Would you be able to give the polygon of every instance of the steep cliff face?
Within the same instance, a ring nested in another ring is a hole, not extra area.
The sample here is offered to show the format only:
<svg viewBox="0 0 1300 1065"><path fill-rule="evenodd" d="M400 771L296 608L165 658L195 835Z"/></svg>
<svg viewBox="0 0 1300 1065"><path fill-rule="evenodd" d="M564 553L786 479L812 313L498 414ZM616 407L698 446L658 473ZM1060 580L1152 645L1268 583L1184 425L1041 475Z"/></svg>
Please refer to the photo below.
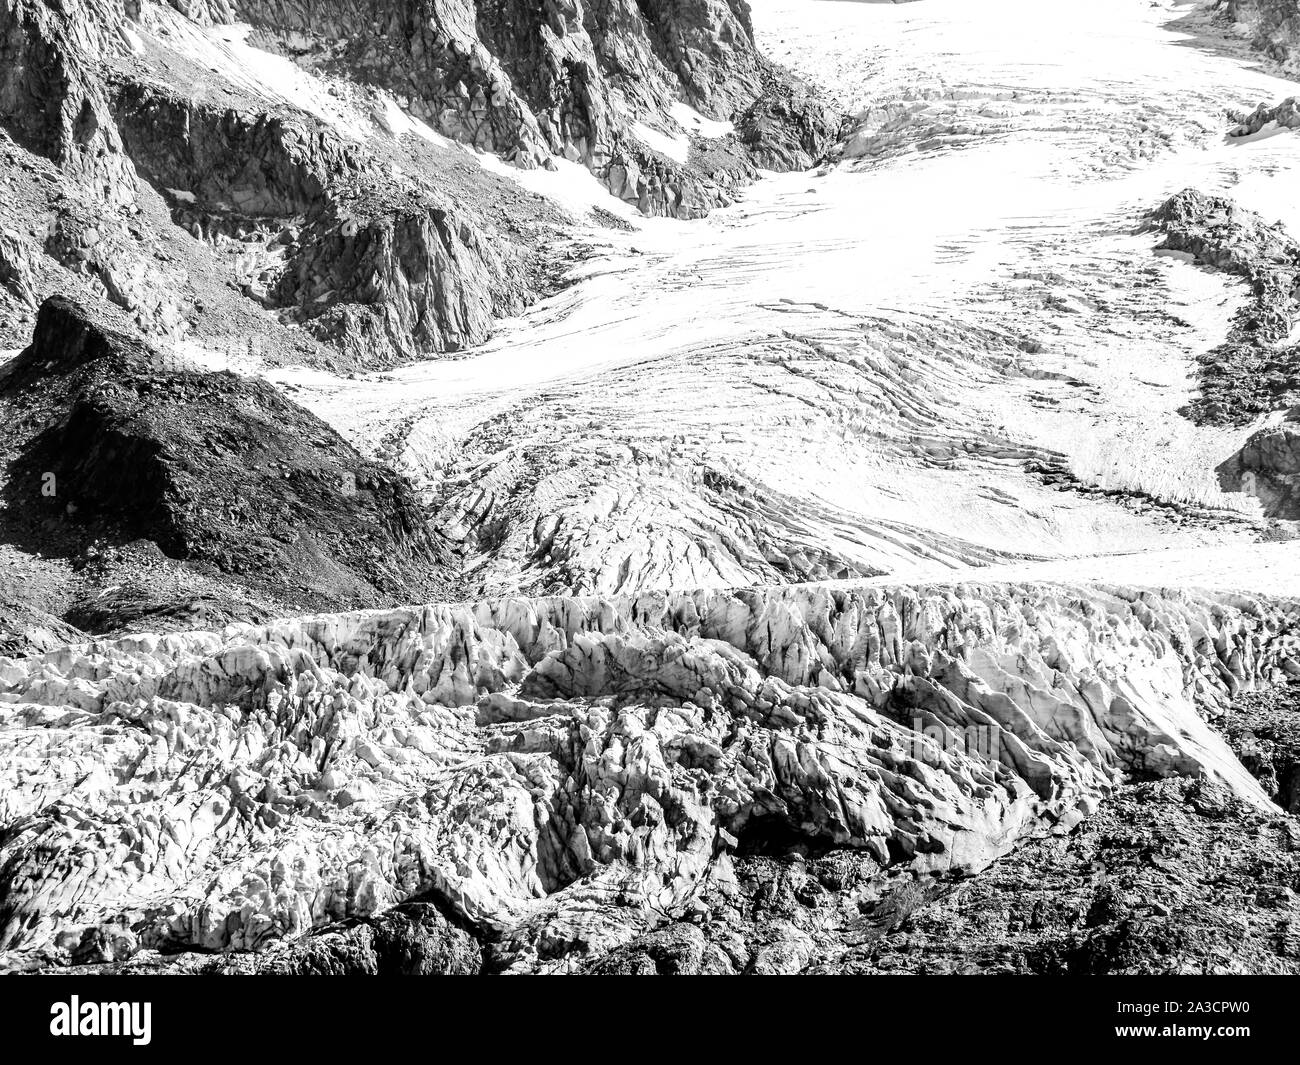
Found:
<svg viewBox="0 0 1300 1065"><path fill-rule="evenodd" d="M55 6L29 0L6 0L0 7L0 122L21 146L57 162L68 174L116 207L131 201L135 188L133 176L111 116L100 71L127 47L119 29L126 17L123 9L110 3L105 9L84 5L76 0ZM118 17L115 24L100 14Z"/></svg>
<svg viewBox="0 0 1300 1065"><path fill-rule="evenodd" d="M593 170L618 196L650 214L693 218L729 201L736 186L755 176L748 149L755 145L754 164L780 170L808 167L825 153L838 133L838 117L825 104L759 55L744 0L633 3L629 0L548 0L540 5L509 0L370 0L361 4L267 0L205 0L200 4L175 6L207 22L251 22L262 42L313 68L341 73L391 92L410 112L450 138L499 154L522 167L547 166L552 155L579 162ZM680 101L710 118L750 129L742 139L724 137L733 153L722 166L695 150L673 112ZM680 143L681 154L669 157L642 122Z"/></svg>
<svg viewBox="0 0 1300 1065"><path fill-rule="evenodd" d="M6 59L0 96L0 125L18 150L55 164L62 185L23 190L0 250L0 276L6 298L30 308L47 295L76 291L66 274L45 278L33 262L44 253L62 268L89 279L93 293L133 313L143 333L181 343L213 320L228 330L235 313L277 312L268 324L240 331L274 361L303 346L276 326L301 326L329 346L316 359L376 366L458 349L484 339L498 317L518 312L551 284L544 249L559 218L511 183L487 173L453 146L397 134L385 123L387 101L345 91L335 111L312 107L313 94L330 99L323 85L310 84L300 93L283 71L263 72L260 58L237 41L208 34L170 9L97 0L56 8L7 0L0 8L0 34ZM205 254L162 255L159 246L176 240L168 221L200 240ZM186 306L177 296L206 280L216 291ZM46 233L23 230L44 214ZM160 196L170 218L149 209ZM232 289L248 302L237 312Z"/></svg>
<svg viewBox="0 0 1300 1065"><path fill-rule="evenodd" d="M133 637L0 662L0 741L6 746L0 940L7 966L124 961L144 950L269 950L263 964L278 964L278 940L416 900L437 903L434 954L464 958L459 928L471 931L491 971L559 971L619 948L664 922L707 914L744 859L791 852L835 854L854 883L853 905L887 905L901 872L933 885L978 871L1023 841L1072 828L1126 779L1202 777L1262 810L1269 800L1193 707L1229 707L1232 693L1300 671L1297 604L1029 585L949 588L798 588L593 599L520 600L307 618L215 633ZM833 935L813 949L793 932L770 965L845 949ZM318 944L322 965L351 951L377 965L375 952L348 935Z"/></svg>

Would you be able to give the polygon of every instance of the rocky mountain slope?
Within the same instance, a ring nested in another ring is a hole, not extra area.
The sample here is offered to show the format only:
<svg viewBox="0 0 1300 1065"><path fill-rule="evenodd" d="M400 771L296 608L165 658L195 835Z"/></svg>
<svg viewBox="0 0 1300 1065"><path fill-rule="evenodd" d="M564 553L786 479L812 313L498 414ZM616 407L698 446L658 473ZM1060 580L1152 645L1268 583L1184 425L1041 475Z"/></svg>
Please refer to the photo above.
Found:
<svg viewBox="0 0 1300 1065"><path fill-rule="evenodd" d="M1295 0L1217 0L1215 6L1241 25L1242 30L1253 46L1274 61L1294 71L1300 54L1296 52L1300 44L1300 7Z"/></svg>
<svg viewBox="0 0 1300 1065"><path fill-rule="evenodd" d="M728 201L737 183L753 176L753 164L781 170L806 168L826 153L839 129L833 113L758 54L748 8L741 0L691 0L687 3L550 0L539 5L471 0L306 4L273 0L204 0L181 7L201 23L250 23L258 41L286 51L307 67L339 72L392 93L410 113L451 138L496 153L522 167L545 166L557 155L588 166L619 196L648 213L690 218ZM671 113L678 103L739 128L723 165L711 166L700 152L698 138L681 159L658 148L662 140L682 136L676 131L647 136L644 123L672 126Z"/></svg>
<svg viewBox="0 0 1300 1065"><path fill-rule="evenodd" d="M398 161L408 154L375 124L351 130L295 105L292 83L278 100L250 78L231 48L168 9L146 4L132 19L123 8L97 1L65 11L13 0L0 13L6 58L0 124L11 137L8 208L10 295L35 299L77 286L127 311L144 334L166 338L183 354L256 344L282 356L330 357L293 336L298 333L332 342L344 359L373 364L461 347L484 337L495 315L518 311L544 287L535 242L545 237L545 227L521 225L532 205L464 163L438 168L439 180L405 175ZM468 185L502 203L491 218L457 193Z"/></svg>
<svg viewBox="0 0 1300 1065"><path fill-rule="evenodd" d="M179 338L199 329L208 300L182 298L195 266L186 254L169 269L154 262L159 234L140 231L141 199L161 195L171 219L225 259L221 284L369 367L463 347L487 336L494 318L517 312L548 289L547 209L455 150L455 142L497 154L523 168L571 159L593 169L617 195L647 213L692 218L723 202L754 175L754 163L787 169L807 166L824 154L838 129L836 116L756 53L744 8L715 3L599 11L386 3L371 11L354 5L177 5L89 0L58 9L25 0L7 0L0 14L5 73L0 89L0 125L19 149L55 164L84 204L48 203L18 175L0 269L9 298L27 304L67 282L42 281L46 254L137 317L144 331ZM682 127L676 114L715 135L710 140ZM96 200L126 217L94 218ZM42 221L42 232L15 221L24 213Z"/></svg>
<svg viewBox="0 0 1300 1065"><path fill-rule="evenodd" d="M364 458L325 423L293 404L265 382L233 374L161 369L158 353L132 337L102 329L79 306L56 297L41 306L32 345L0 371L0 402L10 413L10 445L16 449L5 490L14 533L39 547L50 543L52 530L62 532L79 559L91 565L109 545L149 542L168 557L218 573L266 584L278 600L301 595L323 602L364 604L445 595L445 560L408 485L384 466ZM120 604L121 590L79 607L82 617Z"/></svg>

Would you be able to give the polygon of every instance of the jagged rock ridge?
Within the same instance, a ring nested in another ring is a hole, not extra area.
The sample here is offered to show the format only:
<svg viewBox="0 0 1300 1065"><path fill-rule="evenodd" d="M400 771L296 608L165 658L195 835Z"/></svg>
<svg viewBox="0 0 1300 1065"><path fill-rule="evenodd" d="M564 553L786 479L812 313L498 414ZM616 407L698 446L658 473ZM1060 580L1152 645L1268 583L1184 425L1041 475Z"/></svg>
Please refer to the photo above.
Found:
<svg viewBox="0 0 1300 1065"><path fill-rule="evenodd" d="M1300 7L1295 0L1219 0L1218 5L1229 17L1243 24L1251 36L1255 47L1289 70L1295 69L1298 47L1300 43Z"/></svg>
<svg viewBox="0 0 1300 1065"><path fill-rule="evenodd" d="M761 57L755 45L748 7L744 0L689 0L685 3L561 0L529 5L505 0L371 1L365 4L279 2L275 0L209 0L177 7L204 21L253 23L263 39L293 54L298 61L343 72L392 92L412 113L446 135L531 168L559 156L587 165L619 196L648 214L694 217L730 200L736 183L754 176L745 148L760 166L781 170L806 168L826 153L838 131L838 118L819 100ZM730 165L718 170L667 156L634 127L642 119L660 125L679 99L711 117L744 127Z"/></svg>

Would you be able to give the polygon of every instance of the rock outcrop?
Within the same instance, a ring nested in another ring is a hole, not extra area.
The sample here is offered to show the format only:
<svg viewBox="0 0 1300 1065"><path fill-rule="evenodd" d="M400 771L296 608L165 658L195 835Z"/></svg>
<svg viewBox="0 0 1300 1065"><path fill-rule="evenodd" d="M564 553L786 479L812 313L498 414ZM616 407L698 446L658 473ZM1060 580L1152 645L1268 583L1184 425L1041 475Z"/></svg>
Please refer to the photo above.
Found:
<svg viewBox="0 0 1300 1065"><path fill-rule="evenodd" d="M1229 17L1243 24L1255 47L1289 71L1295 70L1300 52L1300 5L1294 0L1219 0L1218 5Z"/></svg>
<svg viewBox="0 0 1300 1065"><path fill-rule="evenodd" d="M644 595L636 598L523 600L316 617L202 633L130 637L0 661L0 741L5 745L0 876L0 940L8 968L154 957L148 952L282 950L279 942L424 898L482 944L487 971L564 971L621 948L665 923L704 914L743 856L841 851L859 902L891 907L892 876L904 871L926 883L976 872L1023 841L1072 828L1125 780L1182 776L1214 782L1262 810L1268 798L1193 708L1228 705L1232 694L1300 671L1300 607L1293 603L1028 586L810 589ZM374 927L291 948L327 968L390 933ZM806 968L813 953L783 947L762 963L774 972Z"/></svg>
<svg viewBox="0 0 1300 1065"><path fill-rule="evenodd" d="M106 0L81 0L61 9L24 0L0 4L5 80L0 89L0 125L20 149L53 162L72 197L20 208L51 211L47 239L34 248L9 231L0 247L0 285L27 304L70 287L37 279L29 259L42 251L67 270L88 277L95 292L131 313L142 333L176 343L191 337L230 303L232 288L253 305L278 310L285 325L301 324L334 349L337 363L384 365L465 347L486 338L496 318L518 312L552 284L542 253L553 222L522 189L484 171L455 147L414 138L407 148L383 122L385 102L343 96L336 114L310 104L260 72L256 53L201 30L171 8ZM174 223L213 249L215 261L190 253L179 261L158 252L167 239L141 210L153 195L162 195ZM277 346L294 347L293 335L264 324L243 333L273 357ZM181 297L205 270L225 275L211 298L186 301Z"/></svg>
<svg viewBox="0 0 1300 1065"><path fill-rule="evenodd" d="M1240 695L1216 723L1241 762L1259 781L1272 800L1281 808L1291 814L1300 814L1300 688L1292 684Z"/></svg>
<svg viewBox="0 0 1300 1065"><path fill-rule="evenodd" d="M481 166L457 143L497 154L525 169L572 160L590 168L614 194L646 214L694 219L725 203L762 168L801 169L823 157L839 132L838 117L812 92L759 56L742 0L694 0L684 4L583 4L365 3L230 0L162 5L146 0L74 0L58 8L28 0L0 4L0 126L21 150L53 163L76 196L50 206L50 240L34 247L0 223L0 294L28 305L68 288L43 282L30 260L42 251L134 317L144 333L182 343L216 310L208 299L183 300L197 264L156 256L158 240L138 219L144 199L160 194L174 223L212 248L226 287L322 341L337 363L377 367L464 348L485 339L497 319L516 314L555 285L563 268L549 261L562 213ZM293 335L271 330L269 348L294 346Z"/></svg>
<svg viewBox="0 0 1300 1065"><path fill-rule="evenodd" d="M75 628L50 614L0 591L0 643L0 655L18 657L47 650L76 641L83 635Z"/></svg>
<svg viewBox="0 0 1300 1065"><path fill-rule="evenodd" d="M497 190L509 199L503 180L482 174L480 196L455 196L466 180L450 165L436 183L396 176L383 152L370 150L308 115L233 110L214 98L186 99L155 85L130 85L116 94L115 109L126 145L139 172L168 197L176 221L209 240L232 238L242 244L241 255L259 259L257 274L240 279L246 295L302 324L351 363L374 366L460 349L486 337L495 319L521 311L537 292L525 244L473 206L483 194Z"/></svg>
<svg viewBox="0 0 1300 1065"><path fill-rule="evenodd" d="M1226 198L1207 196L1189 188L1171 199L1152 214L1149 224L1167 234L1159 249L1185 254L1195 261L1244 279L1250 287L1251 298L1232 321L1227 341L1197 359L1199 395L1181 411L1199 423L1242 425L1289 406L1300 394L1300 346L1294 343L1296 321L1300 320L1300 246L1280 224L1270 224ZM1218 465L1216 471L1222 490L1259 497L1267 519L1300 520L1297 480L1300 475L1300 437L1290 416L1256 431L1239 451ZM1273 119L1266 114L1290 114L1285 107L1270 112L1262 109L1243 123L1238 133L1256 132Z"/></svg>
<svg viewBox="0 0 1300 1065"><path fill-rule="evenodd" d="M168 367L162 357L143 343L98 322L77 305L54 297L42 306L32 344L0 373L0 401L7 410L22 450L11 465L4 491L10 512L28 517L35 537L48 536L49 521L100 551L108 545L150 540L172 558L217 571L289 601L377 603L446 588L442 555L406 482L386 468L363 457L334 430L259 379Z"/></svg>
<svg viewBox="0 0 1300 1065"><path fill-rule="evenodd" d="M1198 358L1199 395L1184 412L1195 421L1214 424L1244 424L1293 403L1300 385L1300 348L1290 340L1300 307L1300 246L1280 224L1272 224L1225 198L1208 196L1189 188L1169 200L1151 215L1149 226L1167 234L1160 248L1193 256L1195 260L1246 280L1253 297L1234 319L1226 343Z"/></svg>
<svg viewBox="0 0 1300 1065"><path fill-rule="evenodd" d="M102 68L128 47L118 28L125 20L125 11L111 0L91 0L90 4L77 0L55 6L31 0L6 0L0 7L0 123L20 146L56 162L70 177L112 206L127 205L135 198L135 178L110 112Z"/></svg>
<svg viewBox="0 0 1300 1065"><path fill-rule="evenodd" d="M736 123L737 135L756 165L769 170L784 171L807 169L819 163L833 146L843 130L845 121L808 86L788 76L778 76L769 69L765 74L762 92L748 108L741 113Z"/></svg>
<svg viewBox="0 0 1300 1065"><path fill-rule="evenodd" d="M1241 121L1229 136L1235 138L1252 136L1270 129L1300 129L1300 98L1290 97L1276 105L1260 104L1255 111L1241 117Z"/></svg>
<svg viewBox="0 0 1300 1065"><path fill-rule="evenodd" d="M1261 499L1266 517L1292 521L1300 520L1300 418L1294 409L1286 417L1255 432L1240 450L1222 463L1217 470L1222 485L1226 491L1239 491Z"/></svg>

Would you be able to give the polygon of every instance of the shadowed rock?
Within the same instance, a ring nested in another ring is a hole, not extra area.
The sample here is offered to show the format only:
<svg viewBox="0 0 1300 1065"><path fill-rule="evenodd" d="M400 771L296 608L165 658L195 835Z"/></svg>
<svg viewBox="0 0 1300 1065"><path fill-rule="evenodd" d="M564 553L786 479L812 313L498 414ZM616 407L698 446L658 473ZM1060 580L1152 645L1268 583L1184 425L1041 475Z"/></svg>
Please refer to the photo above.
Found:
<svg viewBox="0 0 1300 1065"><path fill-rule="evenodd" d="M1261 499L1266 517L1300 521L1300 419L1294 409L1286 418L1253 434L1239 451L1221 464L1216 470L1224 491L1240 491Z"/></svg>
<svg viewBox="0 0 1300 1065"><path fill-rule="evenodd" d="M1295 69L1297 56L1300 52L1300 7L1295 0L1221 0L1220 5L1231 17L1244 24L1251 36L1254 47L1288 70Z"/></svg>
<svg viewBox="0 0 1300 1065"><path fill-rule="evenodd" d="M325 423L288 400L262 379L170 368L142 342L99 324L80 306L54 297L42 306L32 343L0 375L0 396L43 415L43 422L12 466L5 492L11 511L50 516L86 538L102 537L113 543L150 539L167 555L240 577L251 585L328 602L397 598L438 586L442 555L408 486L387 468L364 458Z"/></svg>

